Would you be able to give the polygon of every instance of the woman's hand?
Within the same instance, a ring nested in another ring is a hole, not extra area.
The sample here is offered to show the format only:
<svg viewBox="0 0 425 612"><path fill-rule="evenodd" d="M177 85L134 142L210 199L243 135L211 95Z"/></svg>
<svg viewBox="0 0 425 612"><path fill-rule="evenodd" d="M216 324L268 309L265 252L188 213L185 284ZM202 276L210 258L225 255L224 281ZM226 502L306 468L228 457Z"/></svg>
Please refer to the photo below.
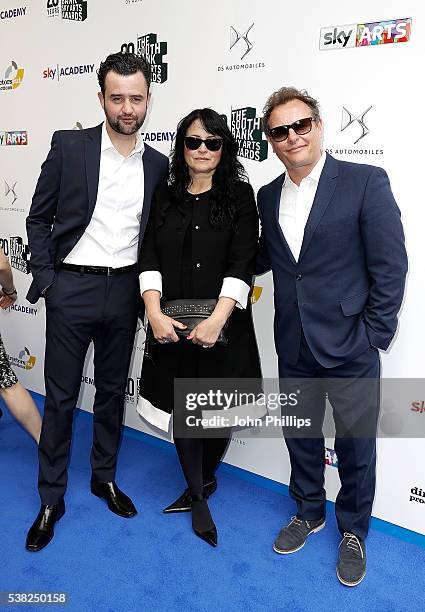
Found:
<svg viewBox="0 0 425 612"><path fill-rule="evenodd" d="M16 292L13 294L9 296L5 295L1 289L0 292L0 308L5 309L6 309L15 303L17 296Z"/></svg>
<svg viewBox="0 0 425 612"><path fill-rule="evenodd" d="M185 329L187 326L160 312L152 316L147 315L155 338L157 341L163 344L171 342L178 342L179 338L176 333L174 328Z"/></svg>
<svg viewBox="0 0 425 612"><path fill-rule="evenodd" d="M225 323L222 319L213 314L196 326L193 330L187 337L188 340L205 348L210 348L214 346Z"/></svg>

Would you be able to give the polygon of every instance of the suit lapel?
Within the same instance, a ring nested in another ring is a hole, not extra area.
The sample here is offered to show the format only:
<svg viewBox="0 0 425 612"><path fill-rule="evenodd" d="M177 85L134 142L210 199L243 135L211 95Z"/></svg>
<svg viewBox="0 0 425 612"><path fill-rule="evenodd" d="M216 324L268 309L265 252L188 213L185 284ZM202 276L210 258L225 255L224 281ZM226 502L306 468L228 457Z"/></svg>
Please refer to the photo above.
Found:
<svg viewBox="0 0 425 612"><path fill-rule="evenodd" d="M154 186L155 186L157 181L156 179L155 166L153 162L150 149L146 144L142 159L144 176L144 192L142 212L140 222L140 230L138 248L140 253L142 238L144 234L149 216L150 209Z"/></svg>
<svg viewBox="0 0 425 612"><path fill-rule="evenodd" d="M286 172L277 180L276 184L274 196L274 220L276 225L276 229L289 258L294 265L296 265L296 262L282 230L279 220L279 216L281 197L282 188L284 183Z"/></svg>
<svg viewBox="0 0 425 612"><path fill-rule="evenodd" d="M300 262L308 247L315 231L332 198L336 187L338 174L338 168L337 161L327 154L326 159L319 181L317 189L311 210L305 227L303 240L299 257L298 262Z"/></svg>
<svg viewBox="0 0 425 612"><path fill-rule="evenodd" d="M86 173L88 193L88 201L87 224L89 223L96 203L98 188L101 150L101 144L102 124L86 131L85 146L85 157Z"/></svg>

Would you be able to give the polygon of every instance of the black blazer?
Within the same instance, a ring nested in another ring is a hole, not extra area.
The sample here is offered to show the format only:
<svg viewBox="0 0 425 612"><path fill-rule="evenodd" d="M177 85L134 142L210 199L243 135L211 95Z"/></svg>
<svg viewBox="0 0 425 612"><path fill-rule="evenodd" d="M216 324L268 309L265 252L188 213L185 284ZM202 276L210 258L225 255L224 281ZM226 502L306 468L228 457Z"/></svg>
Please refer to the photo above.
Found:
<svg viewBox="0 0 425 612"><path fill-rule="evenodd" d="M252 188L248 183L239 182L235 190L237 211L237 227L235 232L230 226L215 230L209 223L209 206L194 207L192 222L193 298L218 298L224 277L236 277L251 286L255 265L259 230L257 209ZM162 184L155 193L148 225L142 245L140 271L160 271L162 276L163 299L177 299L181 297L181 270L184 238L190 220L183 217L175 205L170 205L169 188Z"/></svg>
<svg viewBox="0 0 425 612"><path fill-rule="evenodd" d="M27 300L34 304L39 298L43 290L54 281L55 270L71 251L81 237L89 223L96 203L99 176L102 124L96 127L83 130L58 131L53 134L50 151L42 167L26 223L31 259L30 263L33 280L27 295ZM139 253L149 214L152 195L156 187L166 176L168 169L168 158L146 144L143 156L144 178L144 197L139 239Z"/></svg>

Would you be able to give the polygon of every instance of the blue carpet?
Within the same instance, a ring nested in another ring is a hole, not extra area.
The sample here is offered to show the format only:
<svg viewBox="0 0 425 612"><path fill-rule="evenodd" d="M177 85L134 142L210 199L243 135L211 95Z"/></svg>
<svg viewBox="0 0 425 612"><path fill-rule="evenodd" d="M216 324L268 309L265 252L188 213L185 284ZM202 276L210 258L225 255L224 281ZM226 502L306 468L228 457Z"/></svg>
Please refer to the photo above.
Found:
<svg viewBox="0 0 425 612"><path fill-rule="evenodd" d="M0 550L0 591L27 592L66 592L69 597L68 611L125 611L129 610L213 612L246 610L331 611L409 611L422 608L425 565L425 548L373 529L368 539L368 573L362 584L353 589L341 586L334 575L339 538L331 503L326 529L311 538L305 547L295 555L281 556L273 552L272 543L280 527L293 513L293 502L285 495L238 476L238 471L223 465L218 474L219 489L210 500L210 507L218 529L219 545L215 550L196 537L191 530L190 514L165 516L161 512L185 487L173 446L127 429L120 453L118 479L120 487L131 496L139 511L138 517L128 520L112 515L103 501L89 494L91 430L91 415L79 411L76 415L65 515L57 526L54 541L40 553L27 553L24 548L26 532L40 508L36 486L37 458L35 445L6 412L0 422L0 489L2 493L0 512L1 539ZM3 606L2 610L62 609L55 606ZM417 545L425 540L416 535Z"/></svg>

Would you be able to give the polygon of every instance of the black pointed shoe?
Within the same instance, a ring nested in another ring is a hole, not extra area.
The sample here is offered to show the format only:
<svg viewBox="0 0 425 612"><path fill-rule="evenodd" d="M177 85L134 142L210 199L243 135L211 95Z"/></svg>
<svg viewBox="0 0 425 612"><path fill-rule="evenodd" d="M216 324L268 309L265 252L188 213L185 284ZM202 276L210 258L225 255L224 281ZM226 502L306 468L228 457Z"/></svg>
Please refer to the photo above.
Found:
<svg viewBox="0 0 425 612"><path fill-rule="evenodd" d="M189 490L190 489L186 489L180 497L174 502L163 510L163 513L168 513L191 512L191 496ZM217 481L214 477L214 479L207 483L203 487L203 491L206 499L216 491L217 487Z"/></svg>
<svg viewBox="0 0 425 612"><path fill-rule="evenodd" d="M59 504L51 505L42 505L38 515L30 529L27 535L26 542L26 549L31 552L36 552L44 548L52 539L54 535L54 524L61 519L65 512L65 505L63 499L57 503Z"/></svg>
<svg viewBox="0 0 425 612"><path fill-rule="evenodd" d="M137 511L131 499L119 489L115 482L108 482L102 483L91 480L91 492L98 497L105 499L110 510L114 513L122 517L129 518L136 515Z"/></svg>
<svg viewBox="0 0 425 612"><path fill-rule="evenodd" d="M192 505L192 526L193 530L197 536L215 548L217 545L217 530L215 525L210 515L205 495L203 494L198 494L194 495L191 495ZM194 504L199 504L204 504L209 515L211 526L207 529L202 529L196 525L196 515L193 510Z"/></svg>

